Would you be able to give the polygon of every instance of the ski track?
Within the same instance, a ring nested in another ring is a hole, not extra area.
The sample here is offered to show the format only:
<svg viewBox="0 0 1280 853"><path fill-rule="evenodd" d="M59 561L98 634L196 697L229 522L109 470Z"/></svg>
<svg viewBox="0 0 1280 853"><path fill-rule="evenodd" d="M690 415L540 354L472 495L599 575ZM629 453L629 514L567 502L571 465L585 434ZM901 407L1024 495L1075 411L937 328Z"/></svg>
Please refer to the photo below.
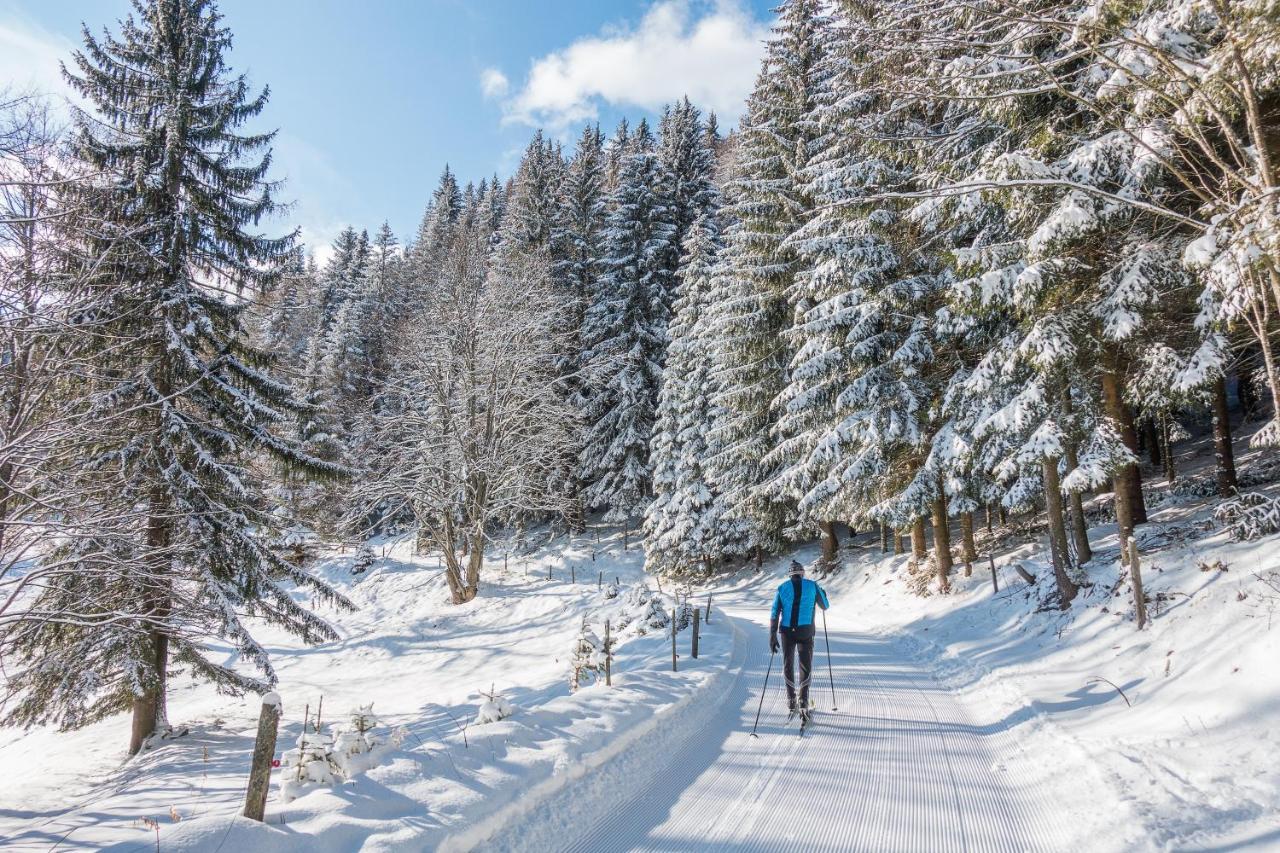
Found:
<svg viewBox="0 0 1280 853"><path fill-rule="evenodd" d="M699 724L671 733L653 767L629 780L636 787L614 802L608 813L582 827L579 838L563 838L565 851L963 851L1021 851L1062 849L1069 839L1045 797L1027 780L997 767L1017 751L1010 734L998 724L976 725L965 707L893 639L846 630L833 615L830 636L838 712L833 710L825 647L819 631L811 690L817 706L814 722L801 738L797 719L787 726L781 659L775 660L756 740L749 737L769 659L764 608L727 595L723 605L742 633L734 663L741 665L719 706Z"/></svg>

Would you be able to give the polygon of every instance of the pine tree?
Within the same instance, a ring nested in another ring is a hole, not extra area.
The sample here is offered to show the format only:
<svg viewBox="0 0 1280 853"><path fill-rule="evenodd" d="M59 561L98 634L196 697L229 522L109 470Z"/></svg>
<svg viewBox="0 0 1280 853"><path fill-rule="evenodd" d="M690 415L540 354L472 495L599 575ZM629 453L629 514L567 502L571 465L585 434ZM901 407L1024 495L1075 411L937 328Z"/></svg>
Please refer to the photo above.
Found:
<svg viewBox="0 0 1280 853"><path fill-rule="evenodd" d="M260 483L248 462L258 453L318 474L337 475L342 470L310 457L272 428L300 406L289 387L267 373L271 358L248 344L241 320L247 303L222 296L225 291L260 292L276 284L292 249L293 238L270 239L248 229L277 206L267 175L271 134L236 133L266 105L266 91L253 97L243 76L233 76L224 63L232 38L209 0L138 0L117 35L85 36L68 79L99 115L77 113L72 155L100 177L85 185L78 201L101 222L88 248L102 264L100 283L110 294L108 331L90 387L100 431L73 449L80 487L112 498L111 513L96 507L82 519L87 528L51 557L77 566L40 592L39 607L51 617L24 627L14 644L25 667L13 680L23 698L9 709L6 722L28 725L51 720L71 728L132 708L132 754L163 724L166 683L172 665L180 666L230 692L265 689L275 679L266 650L255 641L243 616L254 615L310 641L335 638L332 628L297 603L281 583L289 580L330 602L345 603L325 582L271 553L260 536L273 525ZM205 646L213 636L228 641L264 675L258 679L219 663ZM116 519L108 537L95 537L94 523L106 514Z"/></svg>
<svg viewBox="0 0 1280 853"><path fill-rule="evenodd" d="M585 413L587 432L581 462L584 479L590 483L585 495L591 507L608 507L607 517L620 520L640 514L651 495L649 445L658 398L675 270L678 260L677 215L671 195L670 180L657 156L647 124L641 121L632 140L632 152L624 164L605 233L605 267L584 320L585 355L603 381L591 390Z"/></svg>
<svg viewBox="0 0 1280 853"><path fill-rule="evenodd" d="M660 126L659 158L671 181L671 192L677 215L677 236L682 243L693 222L706 213L719 196L713 181L714 154L707 144L706 131L702 124L700 113L686 97L673 106L665 109Z"/></svg>
<svg viewBox="0 0 1280 853"><path fill-rule="evenodd" d="M776 548L794 514L787 505L757 488L773 476L766 459L774 445L774 429L779 412L775 403L783 390L790 353L784 337L792 322L787 297L797 270L796 254L783 245L812 207L800 191L799 176L806 163L815 131L809 124L826 24L819 3L808 0L791 0L779 7L779 17L742 125L736 162L726 188L726 217L730 220L716 278L714 331L722 343L716 357L719 404L726 412L715 431L720 450L707 469L734 514L751 523L750 547L758 551Z"/></svg>
<svg viewBox="0 0 1280 853"><path fill-rule="evenodd" d="M727 516L722 499L714 492L703 467L716 450L707 430L718 418L712 369L716 341L708 324L713 272L720 243L714 212L696 220L684 243L668 349L651 448L654 499L645 512L645 548L647 565L665 569L682 569L700 563L707 569L718 558L743 553L744 524Z"/></svg>

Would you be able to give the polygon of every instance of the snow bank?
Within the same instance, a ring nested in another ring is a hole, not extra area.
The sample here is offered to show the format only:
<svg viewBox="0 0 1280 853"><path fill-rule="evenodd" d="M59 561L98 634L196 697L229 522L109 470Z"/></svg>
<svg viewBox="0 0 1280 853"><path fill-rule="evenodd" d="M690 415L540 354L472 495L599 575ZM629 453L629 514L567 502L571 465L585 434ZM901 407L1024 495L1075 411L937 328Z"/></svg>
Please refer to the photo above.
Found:
<svg viewBox="0 0 1280 853"><path fill-rule="evenodd" d="M374 561L363 573L351 574L354 560L368 561L368 550L326 556L318 569L361 605L353 614L325 613L340 628L341 640L310 649L263 630L281 680L274 697L220 698L210 688L174 681L168 716L191 732L125 763L126 719L116 718L75 733L0 731L0 795L9 811L0 816L0 836L13 846L46 849L62 838L64 847L154 846L153 820L165 851L329 851L467 848L538 809L539 803L682 720L715 691L733 650L732 627L722 616L703 630L699 661L689 659L689 630L679 632L680 672L671 673L669 614L676 601L646 586L638 548L623 549L621 535L605 531L599 543L592 539L559 540L526 556L493 554L478 600L453 607L433 556L414 557L409 540L373 544ZM307 749L319 741L321 754L308 756L305 779L287 803L280 788L295 766L276 768L263 825L239 818L259 711L268 698L283 707L278 754L298 744L305 710L314 723L323 696L322 738L309 731ZM597 683L569 693L570 652L585 620L600 638L605 618L611 621L613 687Z"/></svg>

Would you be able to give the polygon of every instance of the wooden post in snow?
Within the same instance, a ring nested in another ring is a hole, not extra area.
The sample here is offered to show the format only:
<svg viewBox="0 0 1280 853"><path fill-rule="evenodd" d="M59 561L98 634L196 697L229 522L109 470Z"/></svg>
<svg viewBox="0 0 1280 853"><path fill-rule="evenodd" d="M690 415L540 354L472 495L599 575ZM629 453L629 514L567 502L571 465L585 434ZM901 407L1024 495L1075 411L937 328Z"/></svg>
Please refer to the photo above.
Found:
<svg viewBox="0 0 1280 853"><path fill-rule="evenodd" d="M993 587L993 593L998 593L999 590L996 567L991 553L989 552L988 556Z"/></svg>
<svg viewBox="0 0 1280 853"><path fill-rule="evenodd" d="M571 563L571 583L576 584L576 565Z"/></svg>
<svg viewBox="0 0 1280 853"><path fill-rule="evenodd" d="M677 672L677 648L676 644L677 640L677 609L673 608L671 616L671 634L672 664L673 672Z"/></svg>
<svg viewBox="0 0 1280 853"><path fill-rule="evenodd" d="M1128 541L1129 567L1133 590L1138 630L1143 630L1148 619L1146 608L1145 597L1139 562L1139 555L1136 537L1130 537Z"/></svg>
<svg viewBox="0 0 1280 853"><path fill-rule="evenodd" d="M698 659L699 643L699 626L701 613L700 609L695 608L693 612L691 657L694 659Z"/></svg>
<svg viewBox="0 0 1280 853"><path fill-rule="evenodd" d="M612 657L611 648L611 631L610 620L606 619L605 628L604 646L605 660L605 672L606 686L611 686L611 661Z"/></svg>
<svg viewBox="0 0 1280 853"><path fill-rule="evenodd" d="M266 802L270 784L270 777L277 739L279 718L281 713L281 703L279 695L273 691L263 696L262 705L251 765L250 775L243 814L247 818L260 822L264 820Z"/></svg>
<svg viewBox="0 0 1280 853"><path fill-rule="evenodd" d="M712 602L713 592L709 592L706 607L706 613L704 621L706 624L710 624L711 606Z"/></svg>

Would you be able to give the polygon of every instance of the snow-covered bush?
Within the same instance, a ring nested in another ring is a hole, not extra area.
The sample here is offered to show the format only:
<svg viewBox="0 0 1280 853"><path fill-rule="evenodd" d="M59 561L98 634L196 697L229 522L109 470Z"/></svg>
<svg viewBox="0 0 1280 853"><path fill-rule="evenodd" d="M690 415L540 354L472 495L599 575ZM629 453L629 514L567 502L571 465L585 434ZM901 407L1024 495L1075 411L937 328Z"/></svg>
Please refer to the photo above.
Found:
<svg viewBox="0 0 1280 853"><path fill-rule="evenodd" d="M318 542L318 538L313 530L305 525L296 524L284 530L277 541L277 548L284 553L285 557L296 564L301 565L314 559Z"/></svg>
<svg viewBox="0 0 1280 853"><path fill-rule="evenodd" d="M305 726L304 731L299 737L295 748L284 752L281 763L282 769L281 793L284 802L290 802L315 785L336 784L340 779L340 771L332 756L332 740L320 733L307 731Z"/></svg>
<svg viewBox="0 0 1280 853"><path fill-rule="evenodd" d="M345 722L334 725L329 735L312 730L309 720L298 740L296 748L286 751L282 759L281 795L285 802L290 802L314 786L336 784L374 767L381 756L381 746L398 746L403 740L403 732L398 728L387 738L373 731L380 723L370 704L352 709Z"/></svg>
<svg viewBox="0 0 1280 853"><path fill-rule="evenodd" d="M570 691L575 692L586 683L593 683L604 668L603 643L591 628L586 617L584 617L580 632L574 643L570 677Z"/></svg>
<svg viewBox="0 0 1280 853"><path fill-rule="evenodd" d="M1170 493L1179 497L1198 498L1211 497L1217 493L1217 483L1212 474L1192 477L1180 478L1169 489Z"/></svg>
<svg viewBox="0 0 1280 853"><path fill-rule="evenodd" d="M480 707L475 722L478 726L499 721L508 717L514 713L514 706L505 696L492 688L489 692L480 692L485 699Z"/></svg>
<svg viewBox="0 0 1280 853"><path fill-rule="evenodd" d="M376 561L376 555L372 547L366 544L362 544L357 550L352 564L351 571L352 575L358 575L363 573L373 566Z"/></svg>
<svg viewBox="0 0 1280 853"><path fill-rule="evenodd" d="M603 598L606 600L610 600L618 598L620 594L620 590L617 584L612 582L605 585L603 589Z"/></svg>
<svg viewBox="0 0 1280 853"><path fill-rule="evenodd" d="M1214 514L1215 518L1227 531L1231 538L1238 541L1257 539L1280 531L1280 499L1267 496L1260 493L1253 492L1241 494L1220 504Z"/></svg>
<svg viewBox="0 0 1280 853"><path fill-rule="evenodd" d="M616 628L620 631L631 626L635 633L642 636L653 630L667 629L671 621L662 597L653 593L645 586L632 588L626 595L623 612L619 615Z"/></svg>

